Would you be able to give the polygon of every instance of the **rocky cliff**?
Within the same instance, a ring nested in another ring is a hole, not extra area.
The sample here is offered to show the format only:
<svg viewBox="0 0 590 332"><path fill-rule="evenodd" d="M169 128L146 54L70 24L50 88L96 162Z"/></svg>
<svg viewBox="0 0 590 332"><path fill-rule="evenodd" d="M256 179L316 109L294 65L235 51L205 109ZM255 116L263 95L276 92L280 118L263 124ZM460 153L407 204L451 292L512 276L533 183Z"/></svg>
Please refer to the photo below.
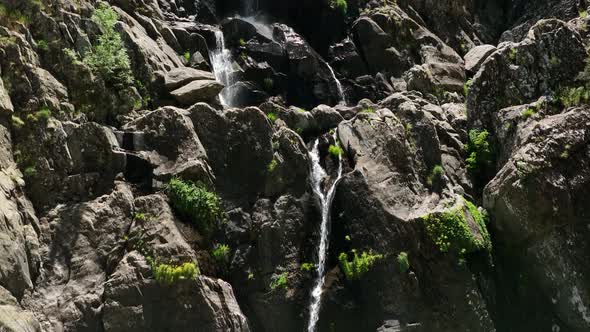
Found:
<svg viewBox="0 0 590 332"><path fill-rule="evenodd" d="M590 81L588 16L586 0L107 0L0 0L0 331L20 332L207 331L405 331L476 332L590 331ZM311 306L313 286L319 286L317 314Z"/></svg>

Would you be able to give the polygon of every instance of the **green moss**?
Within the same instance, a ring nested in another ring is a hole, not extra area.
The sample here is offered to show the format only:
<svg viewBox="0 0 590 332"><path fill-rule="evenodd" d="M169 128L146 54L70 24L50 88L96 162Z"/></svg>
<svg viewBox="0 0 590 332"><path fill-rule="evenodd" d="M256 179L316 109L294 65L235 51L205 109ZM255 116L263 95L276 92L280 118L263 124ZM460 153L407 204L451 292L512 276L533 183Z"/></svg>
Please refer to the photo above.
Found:
<svg viewBox="0 0 590 332"><path fill-rule="evenodd" d="M131 63L124 44L120 35L115 29L115 25L120 16L108 5L102 5L95 10L91 19L101 28L102 33L99 38L97 43L87 50L83 60L84 63L89 66L94 73L102 77L106 82L117 85L131 85L133 81L133 75L131 71Z"/></svg>
<svg viewBox="0 0 590 332"><path fill-rule="evenodd" d="M331 8L338 10L342 15L346 15L348 10L348 7L347 0L331 0L330 4Z"/></svg>
<svg viewBox="0 0 590 332"><path fill-rule="evenodd" d="M270 173L274 172L274 171L278 165L278 160L274 158L273 159L269 164L267 167L268 172Z"/></svg>
<svg viewBox="0 0 590 332"><path fill-rule="evenodd" d="M349 261L349 255L343 251L338 257L340 266L347 280L358 280L372 268L374 264L383 258L383 255L377 254L373 254L371 251L367 252L363 252L359 255L355 249L352 250L353 256L352 261Z"/></svg>
<svg viewBox="0 0 590 332"><path fill-rule="evenodd" d="M49 47L48 43L44 40L40 40L37 42L37 46L38 50L45 52L47 52L49 49Z"/></svg>
<svg viewBox="0 0 590 332"><path fill-rule="evenodd" d="M521 113L521 114L525 119L531 117L536 114L536 111L532 108L528 108Z"/></svg>
<svg viewBox="0 0 590 332"><path fill-rule="evenodd" d="M431 186L436 183L439 182L444 174L444 168L440 165L435 165L427 179L427 183L430 187Z"/></svg>
<svg viewBox="0 0 590 332"><path fill-rule="evenodd" d="M185 52L182 56L184 59L186 63L190 62L191 55L190 52L186 51L188 52Z"/></svg>
<svg viewBox="0 0 590 332"><path fill-rule="evenodd" d="M430 214L424 217L427 234L441 252L452 252L462 257L466 254L481 250L491 251L491 240L486 227L484 215L469 201L462 199L462 204L441 213ZM478 228L481 238L474 236L467 218L466 213L470 215Z"/></svg>
<svg viewBox="0 0 590 332"><path fill-rule="evenodd" d="M143 213L136 212L138 213L134 213L133 218L135 221L142 222L146 222L150 220L150 218L147 214Z"/></svg>
<svg viewBox="0 0 590 332"><path fill-rule="evenodd" d="M404 273L405 273L409 270L410 266L408 255L406 252L400 252L397 257L397 261L401 272Z"/></svg>
<svg viewBox="0 0 590 332"><path fill-rule="evenodd" d="M308 272L314 270L315 266L315 264L313 263L302 263L300 266L301 271L306 272Z"/></svg>
<svg viewBox="0 0 590 332"><path fill-rule="evenodd" d="M272 112L267 114L267 117L271 122L275 123L278 118L278 116L274 113Z"/></svg>
<svg viewBox="0 0 590 332"><path fill-rule="evenodd" d="M289 273L285 272L276 277L275 279L271 281L270 286L271 290L286 289L288 285L288 274Z"/></svg>
<svg viewBox="0 0 590 332"><path fill-rule="evenodd" d="M471 130L469 133L469 140L466 147L467 153L466 166L471 175L482 185L492 173L493 175L495 157L489 142L489 133L485 130L480 131L478 130Z"/></svg>
<svg viewBox="0 0 590 332"><path fill-rule="evenodd" d="M13 114L11 118L13 126L14 127L18 129L19 129L25 126L25 122L19 117L14 115Z"/></svg>
<svg viewBox="0 0 590 332"><path fill-rule="evenodd" d="M362 112L359 113L367 113L371 114L376 112L375 109L371 108L366 108L360 111Z"/></svg>
<svg viewBox="0 0 590 332"><path fill-rule="evenodd" d="M172 206L179 215L184 218L193 222L196 226L198 230L206 236L211 234L216 225L218 220L222 219L223 213L221 206L221 199L215 193L211 192L201 183L196 184L192 182L182 180L178 178L173 178L169 183L166 189L171 201Z"/></svg>
<svg viewBox="0 0 590 332"><path fill-rule="evenodd" d="M580 10L579 13L579 17L583 19L587 18L588 14L586 10Z"/></svg>
<svg viewBox="0 0 590 332"><path fill-rule="evenodd" d="M238 40L240 46L244 46L246 45L246 41L242 38L240 38L239 41Z"/></svg>
<svg viewBox="0 0 590 332"><path fill-rule="evenodd" d="M33 176L37 175L37 171L35 167L33 166L29 166L24 169L23 174L26 177L35 177Z"/></svg>
<svg viewBox="0 0 590 332"><path fill-rule="evenodd" d="M224 244L217 244L212 251L211 254L214 260L221 264L227 264L230 262L230 258L231 250L229 246Z"/></svg>
<svg viewBox="0 0 590 332"><path fill-rule="evenodd" d="M46 107L42 107L40 110L35 113L35 119L47 122L51 116L51 111Z"/></svg>
<svg viewBox="0 0 590 332"><path fill-rule="evenodd" d="M472 83L472 80L470 79L467 81L466 81L463 87L463 91L465 96L467 96L469 89Z"/></svg>
<svg viewBox="0 0 590 332"><path fill-rule="evenodd" d="M328 149L329 154L333 156L334 157L338 157L342 155L343 154L343 150L340 146L336 145L330 145Z"/></svg>
<svg viewBox="0 0 590 332"><path fill-rule="evenodd" d="M181 280L195 280L200 273L199 268L193 262L188 262L181 265L155 264L155 262L152 266L152 272L155 280L162 285L171 285Z"/></svg>

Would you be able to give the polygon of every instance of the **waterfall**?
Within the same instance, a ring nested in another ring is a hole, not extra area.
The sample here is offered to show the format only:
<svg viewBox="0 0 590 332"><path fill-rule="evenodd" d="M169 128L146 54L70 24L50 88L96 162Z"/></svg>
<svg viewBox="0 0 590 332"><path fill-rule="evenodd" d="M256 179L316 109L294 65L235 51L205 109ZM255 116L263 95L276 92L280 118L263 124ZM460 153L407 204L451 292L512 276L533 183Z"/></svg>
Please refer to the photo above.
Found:
<svg viewBox="0 0 590 332"><path fill-rule="evenodd" d="M338 156L338 168L337 177L326 193L322 190L321 183L327 176L327 174L320 164L319 143L319 139L315 140L310 156L312 163L311 181L313 191L319 202L321 207L321 234L317 252L318 260L316 271L317 274L311 294L311 301L309 309L310 316L308 326L308 332L314 332L318 321L321 304L322 289L325 281L325 265L329 242L330 220L330 212L337 185L342 175L342 157ZM334 133L334 139L336 143L336 133Z"/></svg>
<svg viewBox="0 0 590 332"><path fill-rule="evenodd" d="M340 103L342 103L345 105L347 105L347 103L343 88L341 83L337 78L333 69L329 64L328 62L325 62L336 84L340 101Z"/></svg>
<svg viewBox="0 0 590 332"><path fill-rule="evenodd" d="M250 16L254 14L258 9L258 0L244 0L243 3L243 11L245 16Z"/></svg>
<svg viewBox="0 0 590 332"><path fill-rule="evenodd" d="M236 82L233 82L233 62L231 52L225 47L224 36L221 30L215 31L216 47L211 53L210 51L211 62L216 79L225 85L225 87L219 95L220 100L222 105L227 106L232 106L234 101L235 94L232 85Z"/></svg>

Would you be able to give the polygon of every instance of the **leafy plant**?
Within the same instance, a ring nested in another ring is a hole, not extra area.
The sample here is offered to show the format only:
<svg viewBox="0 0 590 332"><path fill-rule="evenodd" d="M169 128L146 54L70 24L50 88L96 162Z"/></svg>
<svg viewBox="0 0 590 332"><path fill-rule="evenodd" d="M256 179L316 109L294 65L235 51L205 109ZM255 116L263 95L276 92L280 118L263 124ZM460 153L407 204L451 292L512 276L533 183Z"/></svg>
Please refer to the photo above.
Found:
<svg viewBox="0 0 590 332"><path fill-rule="evenodd" d="M522 115L525 119L530 117L536 114L536 111L532 108L528 108L521 113Z"/></svg>
<svg viewBox="0 0 590 332"><path fill-rule="evenodd" d="M177 178L173 178L167 186L166 191L171 199L172 207L184 218L192 221L197 227L197 229L205 235L209 235L213 230L218 220L222 218L223 212L221 205L221 200L215 193L211 192L201 183L195 183Z"/></svg>
<svg viewBox="0 0 590 332"><path fill-rule="evenodd" d="M404 273L408 271L410 267L409 259L408 256L407 252L400 252L397 257L397 261L401 272Z"/></svg>
<svg viewBox="0 0 590 332"><path fill-rule="evenodd" d="M13 114L11 118L12 122L12 123L15 128L19 129L25 126L25 122L19 117L14 115Z"/></svg>
<svg viewBox="0 0 590 332"><path fill-rule="evenodd" d="M469 140L466 147L468 156L466 160L466 166L468 170L472 175L480 184L484 183L489 176L493 174L494 168L494 161L495 157L489 142L489 133L485 130L474 130L469 131Z"/></svg>
<svg viewBox="0 0 590 332"><path fill-rule="evenodd" d="M374 264L383 258L383 255L379 254L373 254L371 251L367 252L363 252L359 255L355 249L352 250L353 256L352 261L349 261L349 255L344 252L340 253L339 257L338 257L341 268L345 276L349 280L358 280L371 269Z"/></svg>
<svg viewBox="0 0 590 332"><path fill-rule="evenodd" d="M348 10L348 7L347 0L331 0L330 7L331 5L331 8L335 9L342 13L342 15L346 15Z"/></svg>
<svg viewBox="0 0 590 332"><path fill-rule="evenodd" d="M440 165L435 165L427 179L427 183L430 187L431 186L435 183L441 180L443 175L444 175L444 168Z"/></svg>
<svg viewBox="0 0 590 332"><path fill-rule="evenodd" d="M564 88L560 90L557 95L557 99L561 102L564 107L570 107L579 106L583 104L587 104L590 100L590 89L585 87L581 86L579 87L574 87Z"/></svg>
<svg viewBox="0 0 590 332"><path fill-rule="evenodd" d="M37 43L37 47L40 51L47 52L49 49L48 43L44 40L39 40Z"/></svg>
<svg viewBox="0 0 590 332"><path fill-rule="evenodd" d="M360 113L366 113L370 114L375 113L375 109L373 108L367 108L363 109Z"/></svg>
<svg viewBox="0 0 590 332"><path fill-rule="evenodd" d="M278 117L275 113L271 112L272 113L268 113L267 116L270 121L274 123L278 118Z"/></svg>
<svg viewBox="0 0 590 332"><path fill-rule="evenodd" d="M133 81L133 75L131 71L131 67L130 60L120 34L115 29L115 25L120 16L114 10L107 5L102 5L95 10L91 19L99 26L102 32L96 44L86 51L83 60L84 63L89 66L94 73L102 77L106 82L117 85L130 85Z"/></svg>
<svg viewBox="0 0 590 332"><path fill-rule="evenodd" d="M24 169L23 174L26 177L34 177L37 173L37 171L35 167L33 166L29 166Z"/></svg>
<svg viewBox="0 0 590 332"><path fill-rule="evenodd" d="M139 213L134 213L133 217L135 221L144 222L149 221L149 219L150 219L148 215L144 213L141 213L137 212Z"/></svg>
<svg viewBox="0 0 590 332"><path fill-rule="evenodd" d="M240 38L239 41L238 40L240 46L244 46L246 45L246 41L242 38Z"/></svg>
<svg viewBox="0 0 590 332"><path fill-rule="evenodd" d="M315 268L315 264L313 263L302 263L300 267L301 271L307 272L311 271Z"/></svg>
<svg viewBox="0 0 590 332"><path fill-rule="evenodd" d="M271 290L284 289L286 289L288 284L288 273L284 272L271 281L270 286Z"/></svg>
<svg viewBox="0 0 590 332"><path fill-rule="evenodd" d="M437 246L441 252L455 252L461 257L466 254L480 250L491 251L491 240L486 227L485 216L469 201L462 199L462 204L441 213L429 214L423 218L426 224L426 230L428 235ZM479 229L480 237L475 237L472 231L467 218L468 213Z"/></svg>
<svg viewBox="0 0 590 332"><path fill-rule="evenodd" d="M340 146L336 145L330 145L328 149L329 154L333 156L334 157L338 157L342 155L343 154L343 150Z"/></svg>
<svg viewBox="0 0 590 332"><path fill-rule="evenodd" d="M467 96L469 89L472 83L472 79L470 79L466 81L463 87L463 92L465 96Z"/></svg>
<svg viewBox="0 0 590 332"><path fill-rule="evenodd" d="M186 63L188 63L190 60L191 56L190 52L186 51L188 52L183 53L182 57L183 57Z"/></svg>
<svg viewBox="0 0 590 332"><path fill-rule="evenodd" d="M199 268L193 262L188 262L178 266L171 265L165 264L158 264L154 263L152 266L152 272L155 280L159 283L163 285L170 285L175 283L180 280L195 280L200 273Z"/></svg>
<svg viewBox="0 0 590 332"><path fill-rule="evenodd" d="M224 244L217 244L213 250L211 254L214 260L215 260L219 263L225 264L229 263L230 259L230 251L231 251L229 246Z"/></svg>
<svg viewBox="0 0 590 332"><path fill-rule="evenodd" d="M278 165L278 160L275 158L273 158L273 159L269 164L267 167L268 172L270 173L274 172L274 171Z"/></svg>
<svg viewBox="0 0 590 332"><path fill-rule="evenodd" d="M40 110L35 113L35 119L47 122L51 116L51 111L46 107L42 107Z"/></svg>

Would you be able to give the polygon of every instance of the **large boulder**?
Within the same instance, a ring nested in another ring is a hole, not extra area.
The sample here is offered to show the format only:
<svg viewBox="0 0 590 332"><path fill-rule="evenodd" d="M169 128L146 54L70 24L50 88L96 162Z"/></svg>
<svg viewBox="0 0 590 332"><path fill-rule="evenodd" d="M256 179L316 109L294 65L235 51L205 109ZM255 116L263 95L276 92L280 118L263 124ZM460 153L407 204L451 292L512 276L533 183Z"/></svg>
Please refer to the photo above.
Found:
<svg viewBox="0 0 590 332"><path fill-rule="evenodd" d="M590 109L586 107L567 110L560 114L530 119L515 124L514 138L499 143L504 144L515 144L509 158L493 180L486 187L484 193L484 206L491 212L504 274L502 278L506 302L532 304L531 308L520 315L515 315L506 310L507 319L522 330L537 330L550 329L557 325L560 330L583 331L590 328L588 317L590 304L589 264L590 260L588 244L588 204L590 176L589 172L590 146L588 131L590 120ZM538 313L538 320L522 319ZM523 278L529 280L523 285ZM520 289L516 294L512 289Z"/></svg>
<svg viewBox="0 0 590 332"><path fill-rule="evenodd" d="M216 96L223 90L224 85L214 80L195 80L171 92L171 94L180 104L189 106L199 102L209 102L215 99Z"/></svg>
<svg viewBox="0 0 590 332"><path fill-rule="evenodd" d="M525 39L518 43L505 43L485 61L480 70L475 76L468 90L467 103L470 126L492 128L493 114L502 108L534 101L544 94L550 94L573 80L579 71L583 69L586 57L585 49L579 34L570 28L565 22L554 19L540 21L532 27Z"/></svg>
<svg viewBox="0 0 590 332"><path fill-rule="evenodd" d="M165 87L170 91L175 90L193 81L202 80L215 80L215 76L213 73L187 67L182 68L176 68L166 73L165 80Z"/></svg>
<svg viewBox="0 0 590 332"><path fill-rule="evenodd" d="M7 332L40 332L41 330L39 323L32 312L23 310L17 300L4 288L0 287L0 329Z"/></svg>

